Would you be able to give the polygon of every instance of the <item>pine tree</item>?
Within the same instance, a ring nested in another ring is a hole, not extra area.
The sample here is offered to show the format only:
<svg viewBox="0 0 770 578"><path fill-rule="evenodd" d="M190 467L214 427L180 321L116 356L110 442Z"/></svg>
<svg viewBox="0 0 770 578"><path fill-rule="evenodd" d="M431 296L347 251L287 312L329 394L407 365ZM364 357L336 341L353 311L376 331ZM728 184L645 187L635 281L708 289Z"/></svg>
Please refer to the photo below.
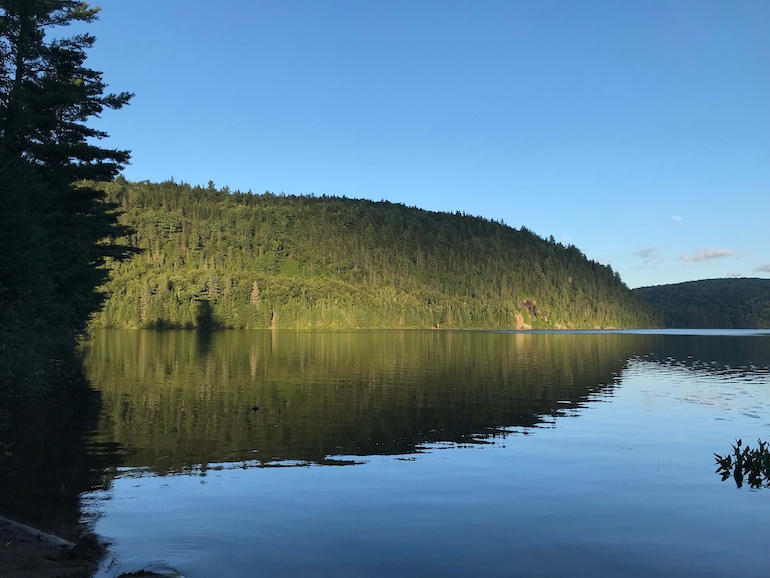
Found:
<svg viewBox="0 0 770 578"><path fill-rule="evenodd" d="M74 337L85 329L90 315L98 308L102 296L96 289L104 281L104 269L100 268L108 257L122 258L128 254L126 248L108 241L127 232L117 222L115 207L104 202L100 191L81 183L87 179L92 182L110 181L129 160L129 152L104 148L94 143L108 135L85 124L107 109L119 109L130 101L131 93L108 94L101 73L86 66L86 53L96 39L87 33L62 38L58 29L76 22L89 23L96 19L99 10L77 0L0 0L0 321L5 321L0 328L0 345L13 341L24 328L47 332L47 356L62 356L70 349ZM5 364L0 378L14 374L5 348L0 350L0 363Z"/></svg>

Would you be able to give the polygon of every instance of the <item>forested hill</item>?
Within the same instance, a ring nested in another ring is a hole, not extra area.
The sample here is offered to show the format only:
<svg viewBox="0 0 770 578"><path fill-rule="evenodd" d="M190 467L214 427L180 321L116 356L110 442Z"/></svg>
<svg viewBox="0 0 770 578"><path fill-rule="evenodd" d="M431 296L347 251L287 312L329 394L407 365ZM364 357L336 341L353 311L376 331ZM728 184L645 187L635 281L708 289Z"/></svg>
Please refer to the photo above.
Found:
<svg viewBox="0 0 770 578"><path fill-rule="evenodd" d="M656 314L630 291L610 268L588 260L580 250L480 217L426 211L397 204L343 198L240 193L166 182L158 184L118 181L102 186L109 200L122 207L121 221L135 230L128 243L144 251L127 262L114 263L105 308L92 321L98 327L393 328L579 328L646 327L661 324Z"/></svg>
<svg viewBox="0 0 770 578"><path fill-rule="evenodd" d="M662 313L667 327L692 328L749 328L770 329L770 279L746 278L724 278L695 281L675 284L639 288L634 291Z"/></svg>

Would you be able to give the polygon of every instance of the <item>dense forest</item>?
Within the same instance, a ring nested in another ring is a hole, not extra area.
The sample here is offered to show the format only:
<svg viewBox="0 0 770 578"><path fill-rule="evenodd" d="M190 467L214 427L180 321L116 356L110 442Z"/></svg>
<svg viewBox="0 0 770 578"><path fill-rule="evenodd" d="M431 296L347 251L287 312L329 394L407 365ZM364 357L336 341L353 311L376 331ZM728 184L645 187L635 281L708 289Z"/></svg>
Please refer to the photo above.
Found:
<svg viewBox="0 0 770 578"><path fill-rule="evenodd" d="M492 220L460 214L432 212L397 204L344 198L241 193L170 182L130 182L120 179L100 186L109 202L123 208L119 222L135 231L123 241L142 252L129 261L111 263L105 308L93 317L93 327L192 328L573 328L650 327L661 323L653 310L631 293L611 268L587 259L580 250Z"/></svg>
<svg viewBox="0 0 770 578"><path fill-rule="evenodd" d="M639 288L634 291L663 314L666 327L693 328L753 328L770 329L770 279L747 278L733 279L722 278L696 281L674 284Z"/></svg>

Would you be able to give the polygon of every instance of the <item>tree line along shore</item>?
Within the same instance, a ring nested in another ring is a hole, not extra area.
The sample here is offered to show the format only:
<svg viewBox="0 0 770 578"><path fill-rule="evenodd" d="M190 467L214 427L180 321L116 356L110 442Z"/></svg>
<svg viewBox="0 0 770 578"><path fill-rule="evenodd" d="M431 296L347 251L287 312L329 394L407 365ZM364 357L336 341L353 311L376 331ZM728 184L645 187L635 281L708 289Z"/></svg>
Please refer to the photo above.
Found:
<svg viewBox="0 0 770 578"><path fill-rule="evenodd" d="M130 182L120 178L114 182L96 185L110 203L120 207L119 222L133 232L119 240L139 253L130 260L110 262L105 307L91 318L93 327L150 328L476 328L522 329L651 327L661 325L660 315L632 293L611 268L590 260L576 247L541 238L523 227L519 229L488 219L457 213L432 212L385 201L376 202L344 198L244 193L168 181L163 183Z"/></svg>

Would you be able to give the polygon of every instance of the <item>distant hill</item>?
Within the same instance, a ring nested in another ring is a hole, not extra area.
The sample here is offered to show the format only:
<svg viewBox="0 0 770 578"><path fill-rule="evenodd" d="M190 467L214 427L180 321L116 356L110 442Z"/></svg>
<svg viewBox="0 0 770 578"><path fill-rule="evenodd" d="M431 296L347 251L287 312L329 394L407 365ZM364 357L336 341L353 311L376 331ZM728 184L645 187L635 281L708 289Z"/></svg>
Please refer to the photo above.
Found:
<svg viewBox="0 0 770 578"><path fill-rule="evenodd" d="M573 328L648 327L661 324L659 316L627 288L611 268L587 259L580 250L495 221L467 215L427 211L398 204L344 198L241 193L174 183L135 183L121 180L101 187L110 201L122 208L121 222L135 230L127 242L143 251L128 262L113 263L105 309L93 318L94 327L364 328Z"/></svg>
<svg viewBox="0 0 770 578"><path fill-rule="evenodd" d="M638 288L633 291L662 313L667 327L694 328L755 328L766 329L770 328L770 279L745 278L702 280L675 284Z"/></svg>

